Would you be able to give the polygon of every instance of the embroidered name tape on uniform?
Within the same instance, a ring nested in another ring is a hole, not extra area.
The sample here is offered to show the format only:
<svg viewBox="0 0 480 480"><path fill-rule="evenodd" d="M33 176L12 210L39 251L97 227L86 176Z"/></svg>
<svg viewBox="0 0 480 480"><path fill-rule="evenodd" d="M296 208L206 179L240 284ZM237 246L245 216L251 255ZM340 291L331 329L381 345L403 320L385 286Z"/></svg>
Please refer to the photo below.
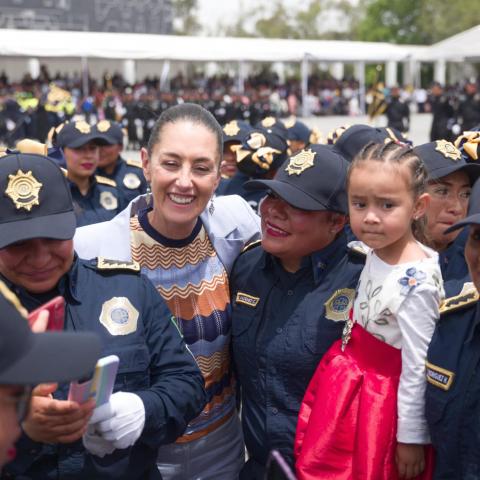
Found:
<svg viewBox="0 0 480 480"><path fill-rule="evenodd" d="M324 316L328 319L335 321L347 321L349 317L349 313L352 307L355 294L355 289L342 289L335 291L333 295L324 303L326 312Z"/></svg>
<svg viewBox="0 0 480 480"><path fill-rule="evenodd" d="M99 318L100 322L109 332L112 336L127 335L136 331L139 314L138 310L132 305L128 298L124 297L114 297L103 303L101 313Z"/></svg>
<svg viewBox="0 0 480 480"><path fill-rule="evenodd" d="M241 303L251 307L256 307L259 301L259 297L255 297L245 293L239 292L237 292L236 299L236 303Z"/></svg>
<svg viewBox="0 0 480 480"><path fill-rule="evenodd" d="M452 384L455 374L450 371L434 365L426 361L426 369L427 381L433 385L438 387L444 390L449 390Z"/></svg>
<svg viewBox="0 0 480 480"><path fill-rule="evenodd" d="M107 259L103 257L98 257L97 262L97 268L101 270L118 270L116 269L131 270L137 272L141 270L140 264L136 261L119 261L115 260Z"/></svg>

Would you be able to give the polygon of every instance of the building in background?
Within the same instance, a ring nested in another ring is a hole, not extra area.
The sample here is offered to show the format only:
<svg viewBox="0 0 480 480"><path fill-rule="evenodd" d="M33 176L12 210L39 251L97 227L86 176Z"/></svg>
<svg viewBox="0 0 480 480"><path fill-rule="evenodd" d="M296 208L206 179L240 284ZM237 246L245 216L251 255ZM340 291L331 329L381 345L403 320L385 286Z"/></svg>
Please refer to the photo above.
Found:
<svg viewBox="0 0 480 480"><path fill-rule="evenodd" d="M106 32L172 34L173 10L171 0L36 0L0 0L0 28L48 30L64 30Z"/></svg>

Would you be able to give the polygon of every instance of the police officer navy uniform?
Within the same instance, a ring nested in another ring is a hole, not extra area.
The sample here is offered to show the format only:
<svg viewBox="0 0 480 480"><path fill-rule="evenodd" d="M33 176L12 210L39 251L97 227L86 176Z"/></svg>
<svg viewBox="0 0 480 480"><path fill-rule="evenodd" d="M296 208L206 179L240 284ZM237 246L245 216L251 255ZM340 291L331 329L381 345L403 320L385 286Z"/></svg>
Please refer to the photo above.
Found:
<svg viewBox="0 0 480 480"><path fill-rule="evenodd" d="M468 216L449 229L451 230L469 226L469 235L466 243L465 254L473 282L460 285L445 284L447 297L440 309L440 319L437 325L428 351L426 369L427 380L426 405L426 416L431 436L432 443L436 451L435 480L460 480L480 478L480 455L478 445L480 433L480 308L478 290L480 286L479 268L480 248L480 184L477 180L472 193ZM460 292L452 296L452 292Z"/></svg>
<svg viewBox="0 0 480 480"><path fill-rule="evenodd" d="M261 205L263 244L252 245L243 252L237 260L230 279L232 299L232 340L234 361L242 394L242 419L245 441L250 458L243 470L240 479L262 479L268 454L271 449L277 449L293 465L293 446L298 413L304 393L319 361L334 341L340 338L343 326L353 302L356 284L364 262L364 254L348 250L346 236L343 230L347 209L345 185L347 162L327 146L314 145L287 160L280 168L273 180L253 180L246 184L247 188L270 188L270 193ZM294 231L295 219L309 217L303 227L316 233ZM293 255L299 262L296 268L286 267L289 255ZM311 248L303 246L308 241Z"/></svg>
<svg viewBox="0 0 480 480"><path fill-rule="evenodd" d="M67 174L77 219L77 227L109 220L126 207L127 202L119 193L116 182L109 178L94 174L99 162L99 146L106 143L103 134L93 127L83 121L68 122L58 131L57 127L56 145L63 150L67 168Z"/></svg>
<svg viewBox="0 0 480 480"><path fill-rule="evenodd" d="M125 159L120 155L123 149L123 132L120 124L107 120L102 120L96 124L97 131L102 134L107 144L100 146L100 157L98 170L98 174L114 181L118 190L123 197L126 203L128 203L139 195L146 193L147 189L147 183L144 177L141 160Z"/></svg>
<svg viewBox="0 0 480 480"><path fill-rule="evenodd" d="M22 436L17 444L17 458L3 471L2 478L83 479L150 479L161 478L155 462L159 445L172 442L183 432L187 425L203 408L206 398L201 374L172 320L167 306L148 279L140 275L138 264L100 258L87 261L80 260L72 250L76 221L68 184L59 167L50 158L31 154L12 154L2 157L0 164L0 190L3 194L0 200L0 277L30 311L57 295L65 298L65 330L96 332L102 341L102 356L114 354L121 359L113 393L108 403L95 411L88 429L81 440L67 442L39 440L38 434L44 439L51 421L46 410L41 412L47 417L39 424L34 413L24 422ZM54 399L66 400L68 385L61 385L54 393ZM32 403L32 412L42 409L41 405Z"/></svg>

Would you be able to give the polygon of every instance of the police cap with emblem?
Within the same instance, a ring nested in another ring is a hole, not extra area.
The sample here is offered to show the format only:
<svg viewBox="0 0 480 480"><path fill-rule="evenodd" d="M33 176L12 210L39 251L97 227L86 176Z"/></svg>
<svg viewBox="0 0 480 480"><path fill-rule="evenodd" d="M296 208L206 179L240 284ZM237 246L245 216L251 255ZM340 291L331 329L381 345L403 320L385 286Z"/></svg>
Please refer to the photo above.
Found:
<svg viewBox="0 0 480 480"><path fill-rule="evenodd" d="M7 288L0 280L0 385L33 385L45 382L61 382L80 378L92 371L100 353L100 341L94 333L60 332L32 333L26 318L26 311L22 308L16 295Z"/></svg>
<svg viewBox="0 0 480 480"><path fill-rule="evenodd" d="M90 125L84 121L76 121L65 123L59 132L56 134L55 145L62 148L73 148L71 149L79 148L88 143L93 141L93 142L104 145L108 143L103 133L99 132L96 127Z"/></svg>
<svg viewBox="0 0 480 480"><path fill-rule="evenodd" d="M244 184L246 189L269 189L291 205L300 209L312 211L328 210L346 214L348 210L346 187L346 177L349 163L329 146L323 145L312 145L308 148L303 150L286 160L278 170L273 180L252 180Z"/></svg>
<svg viewBox="0 0 480 480"><path fill-rule="evenodd" d="M402 134L395 129L391 128L375 128L367 125L359 124L346 128L343 132L339 132L340 134L334 143L333 149L344 157L347 161L352 161L355 156L369 143L383 143L392 141L399 143L410 143Z"/></svg>
<svg viewBox="0 0 480 480"><path fill-rule="evenodd" d="M64 240L73 238L76 222L70 191L64 173L50 158L41 155L16 153L3 156L0 160L0 249L13 243L34 238L47 238Z"/></svg>
<svg viewBox="0 0 480 480"><path fill-rule="evenodd" d="M121 125L119 123L107 120L102 120L96 124L94 128L101 136L107 144L112 145L123 145L123 141L124 135Z"/></svg>
<svg viewBox="0 0 480 480"><path fill-rule="evenodd" d="M420 158L424 163L428 173L428 180L436 180L460 170L464 171L469 177L472 184L480 176L480 164L468 164L463 157L459 149L452 143L445 140L439 140L417 146L413 150Z"/></svg>
<svg viewBox="0 0 480 480"><path fill-rule="evenodd" d="M480 125L468 131L464 131L455 141L454 144L460 151L464 160L468 163L474 163L480 161Z"/></svg>
<svg viewBox="0 0 480 480"><path fill-rule="evenodd" d="M446 234L472 224L476 225L480 225L480 180L477 180L472 189L471 194L469 201L469 206L467 216L447 229L444 233Z"/></svg>
<svg viewBox="0 0 480 480"><path fill-rule="evenodd" d="M224 144L229 142L242 143L244 139L252 129L251 125L248 122L240 120L232 120L223 126L222 130L223 134L223 140Z"/></svg>

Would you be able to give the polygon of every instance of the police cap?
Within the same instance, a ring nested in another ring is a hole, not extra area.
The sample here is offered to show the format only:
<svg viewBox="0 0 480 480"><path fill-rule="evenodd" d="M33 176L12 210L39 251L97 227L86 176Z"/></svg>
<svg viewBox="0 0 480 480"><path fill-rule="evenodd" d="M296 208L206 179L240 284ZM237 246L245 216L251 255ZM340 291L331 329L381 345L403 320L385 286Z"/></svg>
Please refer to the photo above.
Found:
<svg viewBox="0 0 480 480"><path fill-rule="evenodd" d="M443 177L460 170L465 171L469 177L472 184L480 176L480 165L467 163L463 157L459 149L452 143L445 140L439 140L417 146L413 150L421 159L424 163L428 173L428 180L436 180Z"/></svg>
<svg viewBox="0 0 480 480"><path fill-rule="evenodd" d="M348 167L348 162L330 146L315 144L287 159L278 170L273 180L251 180L243 186L248 190L269 189L291 205L300 209L312 211L328 210L346 214L348 209L346 186L346 179Z"/></svg>
<svg viewBox="0 0 480 480"><path fill-rule="evenodd" d="M70 190L63 172L50 158L41 155L16 153L3 156L0 160L0 236L0 249L13 243L34 238L47 238L65 240L73 238L76 225L76 220Z"/></svg>
<svg viewBox="0 0 480 480"><path fill-rule="evenodd" d="M123 145L123 141L124 135L121 125L119 123L108 120L102 120L96 124L94 128L100 134L107 144L112 145Z"/></svg>
<svg viewBox="0 0 480 480"><path fill-rule="evenodd" d="M366 125L358 124L350 127L343 131L334 144L333 149L349 161L352 161L355 156L369 143L384 143L392 141L398 143L402 143L406 144L410 143L402 134L395 129L387 127L388 128L376 128Z"/></svg>
<svg viewBox="0 0 480 480"><path fill-rule="evenodd" d="M65 123L61 129L57 133L55 141L55 145L62 148L73 148L71 149L79 148L92 141L99 144L106 144L108 143L104 135L96 129L96 127L89 125L87 122L83 121L77 121Z"/></svg>
<svg viewBox="0 0 480 480"><path fill-rule="evenodd" d="M223 143L233 142L238 143L242 143L244 139L252 129L252 128L248 122L240 120L232 120L223 126L222 130L223 132Z"/></svg>

